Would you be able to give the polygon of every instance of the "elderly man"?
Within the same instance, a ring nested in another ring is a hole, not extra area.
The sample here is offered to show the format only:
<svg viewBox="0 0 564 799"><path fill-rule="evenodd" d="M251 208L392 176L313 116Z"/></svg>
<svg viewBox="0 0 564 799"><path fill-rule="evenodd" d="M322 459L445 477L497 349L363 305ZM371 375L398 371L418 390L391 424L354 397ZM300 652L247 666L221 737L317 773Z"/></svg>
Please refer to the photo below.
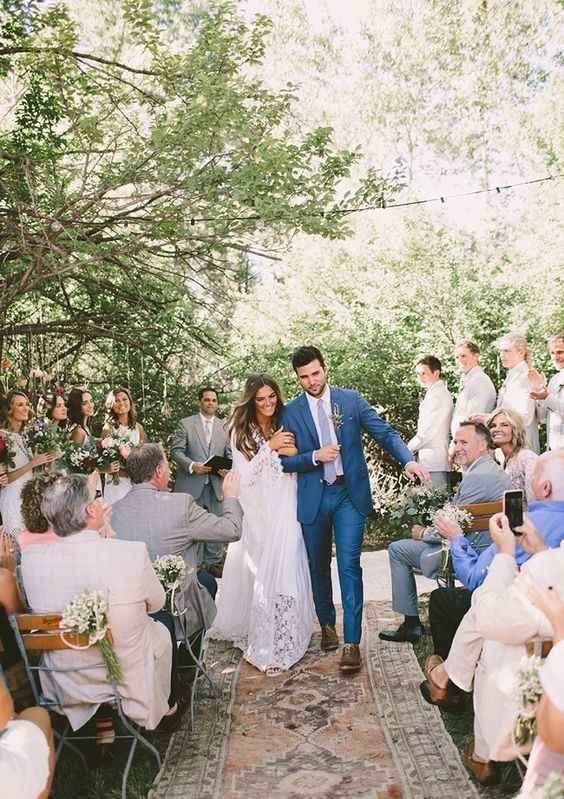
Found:
<svg viewBox="0 0 564 799"><path fill-rule="evenodd" d="M59 612L80 593L86 590L99 590L108 600L107 616L112 631L114 648L125 677L118 687L126 715L143 727L153 730L174 705L174 699L170 697L171 681L172 645L169 629L147 615L162 608L165 601L165 593L153 569L144 544L103 538L98 534L106 522L108 507L101 499L95 497L95 490L87 477L78 475L60 477L46 489L42 503L42 511L61 541L25 548L22 557L22 572L25 591L33 612L42 613ZM79 729L95 714L100 705L114 698L103 667L81 672L66 671L42 675L42 688L48 696L52 694L54 685L73 729ZM44 656L46 665L55 668L81 667L100 663L100 654L95 646L87 650L46 652Z"/></svg>
<svg viewBox="0 0 564 799"><path fill-rule="evenodd" d="M447 487L450 469L448 460L449 427L453 409L452 397L442 377L442 365L440 360L432 355L425 355L416 362L415 370L418 382L425 390L425 395L420 404L416 435L406 445L417 457L418 462L429 471L433 485L439 487Z"/></svg>
<svg viewBox="0 0 564 799"><path fill-rule="evenodd" d="M432 592L429 607L429 618L435 654L447 659L455 633L471 604L471 592L481 585L498 550L495 542L479 554L473 549L457 524L445 518L435 523L439 532L451 541L451 551L455 575L467 588L439 589ZM535 499L529 503L529 519L539 531L546 546L552 548L558 547L564 538L564 451L542 454L536 461L532 476L532 487ZM531 552L523 548L517 539L515 558L518 567L530 558Z"/></svg>
<svg viewBox="0 0 564 799"><path fill-rule="evenodd" d="M537 415L540 421L546 421L547 429L547 443L550 450L564 449L564 330L548 339L548 345L553 365L557 371L551 378L547 387L546 380L535 370L530 370L529 377L533 385L530 395L537 403Z"/></svg>
<svg viewBox="0 0 564 799"><path fill-rule="evenodd" d="M216 474L204 463L213 456L230 457L230 447L225 423L216 417L219 401L217 390L207 385L198 392L199 412L180 421L174 434L171 446L171 457L178 467L174 488L174 492L185 492L193 496L197 503L206 510L215 515L222 515L222 480L225 475L223 469ZM219 542L206 541L203 547L203 561L206 567L214 577L221 577L222 573L225 545Z"/></svg>
<svg viewBox="0 0 564 799"><path fill-rule="evenodd" d="M388 549L392 582L392 604L395 611L404 615L405 619L396 631L382 631L379 635L383 640L415 643L425 631L418 616L418 606L414 570L420 570L428 577L436 577L441 550L440 535L434 527L425 528L415 524L412 528L412 539L393 541ZM463 422L456 433L454 459L465 471L454 498L457 505L498 500L511 486L510 479L491 457L492 443L489 430L480 422ZM492 542L487 532L469 532L468 539L477 552L484 549Z"/></svg>
<svg viewBox="0 0 564 799"><path fill-rule="evenodd" d="M517 753L511 734L512 723L516 713L514 681L522 657L526 654L525 642L532 638L551 638L552 632L549 621L531 602L528 595L530 585L549 588L564 597L564 548L549 549L532 523L527 519L521 529L521 544L532 556L518 572L515 556L516 539L504 514L495 514L490 523L490 531L498 550L483 585L473 594L472 605L457 631L449 657L444 661L435 655L428 659L425 669L427 680L420 685L423 696L428 701L448 709L453 685L470 692L474 681L475 733L474 750L467 753L466 763L476 778L485 785L495 782L494 760L513 760Z"/></svg>
<svg viewBox="0 0 564 799"><path fill-rule="evenodd" d="M133 448L127 460L126 467L132 482L132 488L124 498L113 505L112 525L119 539L144 542L147 546L151 560L166 554L181 555L186 563L188 576L184 591L179 593L177 598L183 605L180 627L185 635L191 635L203 627L208 628L214 620L216 611L214 599L217 586L214 577L202 568L202 542L231 542L240 539L243 512L238 500L239 478L231 471L224 479L223 516L216 516L203 509L190 494L169 492L170 467L161 446L157 444L144 444L139 447Z"/></svg>
<svg viewBox="0 0 564 799"><path fill-rule="evenodd" d="M479 365L480 357L479 347L472 341L465 339L457 343L454 350L455 358L463 374L460 383L460 389L455 404L451 422L451 436L454 437L461 422L466 421L476 414L489 414L496 406L496 391L494 385L489 377Z"/></svg>

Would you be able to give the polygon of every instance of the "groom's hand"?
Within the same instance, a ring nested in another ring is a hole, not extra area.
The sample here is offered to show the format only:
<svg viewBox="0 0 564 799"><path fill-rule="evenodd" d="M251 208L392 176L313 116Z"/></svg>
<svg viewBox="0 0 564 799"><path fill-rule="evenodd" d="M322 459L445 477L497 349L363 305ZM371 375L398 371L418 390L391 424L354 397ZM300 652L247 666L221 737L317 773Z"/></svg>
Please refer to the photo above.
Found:
<svg viewBox="0 0 564 799"><path fill-rule="evenodd" d="M431 481L430 475L428 471L415 461L410 461L405 465L404 469L405 473L410 480L414 481L417 477L422 483Z"/></svg>
<svg viewBox="0 0 564 799"><path fill-rule="evenodd" d="M340 446L337 444L331 444L314 451L314 457L316 462L330 462L335 460L339 456L340 452Z"/></svg>

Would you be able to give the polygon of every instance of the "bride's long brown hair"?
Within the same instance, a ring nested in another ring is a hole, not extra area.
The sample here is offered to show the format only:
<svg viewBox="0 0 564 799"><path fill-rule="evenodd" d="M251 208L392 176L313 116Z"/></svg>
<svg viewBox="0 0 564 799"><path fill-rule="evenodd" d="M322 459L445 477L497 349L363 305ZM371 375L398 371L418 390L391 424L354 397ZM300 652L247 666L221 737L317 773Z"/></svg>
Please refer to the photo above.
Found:
<svg viewBox="0 0 564 799"><path fill-rule="evenodd" d="M283 403L280 387L272 377L265 373L250 374L246 381L242 398L236 403L229 422L229 431L234 432L236 448L250 460L257 452L259 448L259 440L262 435L256 419L255 396L262 387L268 386L274 391L277 397L277 402L274 415L272 419L272 430L276 430L276 421Z"/></svg>

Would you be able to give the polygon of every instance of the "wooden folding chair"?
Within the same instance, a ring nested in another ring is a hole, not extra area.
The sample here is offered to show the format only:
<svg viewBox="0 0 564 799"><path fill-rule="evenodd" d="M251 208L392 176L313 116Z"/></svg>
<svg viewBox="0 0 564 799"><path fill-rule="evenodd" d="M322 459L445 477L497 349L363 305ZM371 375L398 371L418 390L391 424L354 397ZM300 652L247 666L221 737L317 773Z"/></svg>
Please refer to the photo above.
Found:
<svg viewBox="0 0 564 799"><path fill-rule="evenodd" d="M502 511L504 505L500 499L496 501L486 502L461 505L461 508L471 514L473 521L471 527L472 531L483 531L489 529L489 522L492 516L497 513ZM453 573L446 579L446 588L452 588L455 586L455 578Z"/></svg>
<svg viewBox="0 0 564 799"><path fill-rule="evenodd" d="M80 672L104 668L103 662L83 666L59 667L46 666L42 657L38 665L31 662L29 654L60 650L71 650L73 646L87 646L89 637L85 634L75 634L65 631L63 639L59 624L62 617L61 613L36 614L30 613L10 615L10 620L34 694L37 705L51 711L58 710L64 715L64 704L57 692L56 680L51 680L55 698L47 697L42 691L39 676L42 672L49 674ZM146 747L154 756L160 769L161 759L158 751L139 731L136 725L127 718L124 712L117 684L110 681L112 698L106 703L115 708L122 724L128 734L116 735L116 739L130 740L131 742L122 779L122 799L127 799L127 780L138 742ZM67 721L62 733L55 732L58 741L56 754L57 760L65 744L79 756L86 768L86 762L83 754L70 741L96 740L96 735L83 735L75 733ZM109 628L106 634L109 641L113 641Z"/></svg>

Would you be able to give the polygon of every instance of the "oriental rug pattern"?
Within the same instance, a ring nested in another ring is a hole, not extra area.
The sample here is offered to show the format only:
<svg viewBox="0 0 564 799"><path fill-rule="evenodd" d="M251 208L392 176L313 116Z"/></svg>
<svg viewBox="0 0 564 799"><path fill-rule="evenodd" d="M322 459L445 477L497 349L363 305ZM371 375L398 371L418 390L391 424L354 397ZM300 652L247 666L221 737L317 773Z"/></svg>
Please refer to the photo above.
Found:
<svg viewBox="0 0 564 799"><path fill-rule="evenodd" d="M395 621L389 603L366 604L362 672L344 679L338 672L339 653L322 653L319 648L320 636L316 634L304 659L291 671L269 679L241 660L241 653L222 642L211 642L206 657L209 670L222 695L217 701L203 684L196 711L195 731L191 732L188 712L181 728L173 736L162 768L148 799L325 799L477 799L478 794L467 775L437 710L424 703L417 688L423 676L411 647L379 641L377 631Z"/></svg>

